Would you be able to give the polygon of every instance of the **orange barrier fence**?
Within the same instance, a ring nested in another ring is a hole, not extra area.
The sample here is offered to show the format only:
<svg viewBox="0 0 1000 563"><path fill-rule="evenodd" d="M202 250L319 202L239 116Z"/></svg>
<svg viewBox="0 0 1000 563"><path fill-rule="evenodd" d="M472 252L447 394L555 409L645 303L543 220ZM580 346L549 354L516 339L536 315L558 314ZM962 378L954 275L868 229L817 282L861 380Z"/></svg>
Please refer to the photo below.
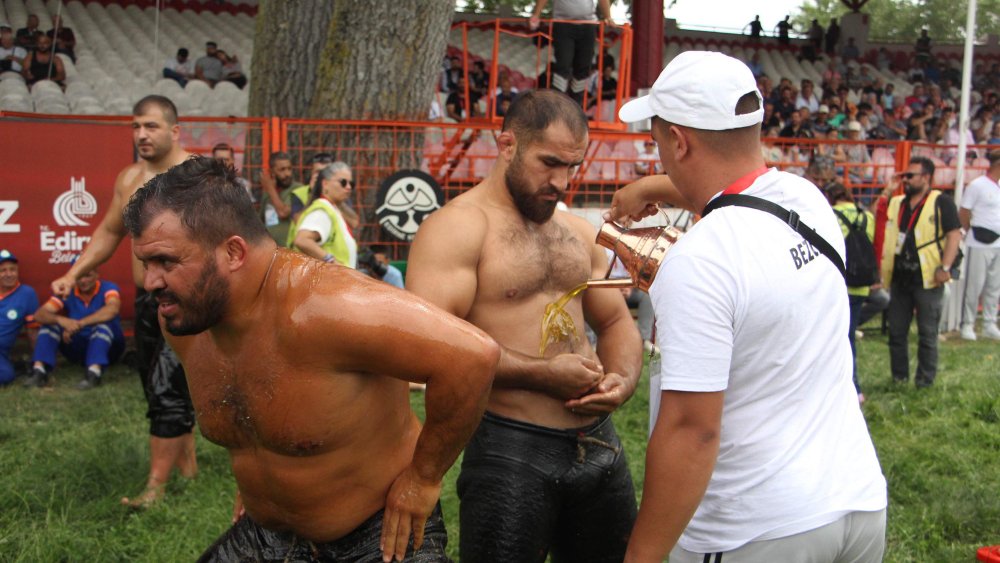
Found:
<svg viewBox="0 0 1000 563"><path fill-rule="evenodd" d="M309 181L311 157L324 151L352 166L357 190L352 201L363 221L355 236L362 245L380 245L392 259L405 259L411 239L422 219L450 199L477 184L489 174L497 157L495 138L500 125L489 121L464 123L347 121L262 118L228 119L190 118L181 120L181 145L191 152L208 155L215 144L225 142L234 148L237 164L257 194L269 154L281 150L290 153L298 180ZM111 200L116 173L135 160L128 117L56 116L4 113L0 115L0 146L5 164L0 167L0 248L7 248L19 256L23 281L34 286L45 299L50 281L61 275L90 238ZM864 142L794 139L763 139L762 148L767 164L795 173L803 173L812 153L831 154L837 161L837 176L863 204L874 200L894 173L903 169L910 156L928 156L938 165L933 184L941 189L953 189L958 155L956 147L905 142ZM646 134L609 130L593 130L584 161L571 180L565 203L590 216L609 206L613 191L641 176L661 172L657 150ZM125 288L126 316L131 314L132 285L128 247L123 245L101 274ZM986 146L971 146L967 160L966 182L986 172Z"/></svg>

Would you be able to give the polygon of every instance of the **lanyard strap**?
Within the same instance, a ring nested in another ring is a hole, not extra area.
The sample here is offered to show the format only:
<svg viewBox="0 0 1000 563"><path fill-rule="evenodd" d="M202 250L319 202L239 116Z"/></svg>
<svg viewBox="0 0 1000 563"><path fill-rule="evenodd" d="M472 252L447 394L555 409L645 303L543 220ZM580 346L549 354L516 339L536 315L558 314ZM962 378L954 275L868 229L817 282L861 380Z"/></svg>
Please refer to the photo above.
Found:
<svg viewBox="0 0 1000 563"><path fill-rule="evenodd" d="M911 215L909 219L908 224L906 231L908 233L910 232L914 223L916 219L920 214L928 196L929 196L929 191L922 199L916 208L911 210ZM908 201L904 201L903 204L908 205Z"/></svg>

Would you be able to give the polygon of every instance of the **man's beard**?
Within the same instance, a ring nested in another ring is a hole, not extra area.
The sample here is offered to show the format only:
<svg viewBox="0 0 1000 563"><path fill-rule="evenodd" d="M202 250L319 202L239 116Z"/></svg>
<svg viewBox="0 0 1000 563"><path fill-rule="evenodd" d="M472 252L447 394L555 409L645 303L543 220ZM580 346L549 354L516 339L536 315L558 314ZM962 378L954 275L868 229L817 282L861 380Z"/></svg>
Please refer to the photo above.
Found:
<svg viewBox="0 0 1000 563"><path fill-rule="evenodd" d="M553 195L558 196L559 192L553 189L546 189L533 194L529 193L530 186L523 176L523 169L520 154L516 154L505 173L504 179L508 190L516 207L522 216L535 223L541 224L551 219L558 203L558 199L550 201L542 200L539 196Z"/></svg>
<svg viewBox="0 0 1000 563"><path fill-rule="evenodd" d="M165 319L167 332L175 336L187 336L200 333L218 324L223 317L229 298L229 288L225 281L219 274L217 266L214 262L209 262L203 268L197 281L193 286L194 292L190 297L182 302L175 293L164 290L154 290L153 295L156 299L163 297L178 305L177 309L180 314L180 318Z"/></svg>
<svg viewBox="0 0 1000 563"><path fill-rule="evenodd" d="M911 197L920 193L923 189L923 187L919 187L909 183L904 185L904 192L906 196Z"/></svg>

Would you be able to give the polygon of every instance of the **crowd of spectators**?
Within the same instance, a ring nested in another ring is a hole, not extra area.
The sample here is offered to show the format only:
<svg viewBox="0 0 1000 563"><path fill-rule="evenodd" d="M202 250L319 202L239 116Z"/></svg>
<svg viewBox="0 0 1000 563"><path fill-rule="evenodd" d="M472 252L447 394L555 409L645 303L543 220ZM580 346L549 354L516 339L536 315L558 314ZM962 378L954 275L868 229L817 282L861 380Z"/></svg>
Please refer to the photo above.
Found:
<svg viewBox="0 0 1000 563"><path fill-rule="evenodd" d="M220 82L225 81L232 83L241 89L247 85L247 79L237 56L217 48L216 42L207 42L205 55L193 62L189 57L189 49L181 47L175 57L167 60L162 71L163 78L173 79L183 87L191 80L200 80L213 87Z"/></svg>
<svg viewBox="0 0 1000 563"><path fill-rule="evenodd" d="M19 72L29 86L40 80L49 79L63 87L66 76L62 59L56 55L63 55L75 62L76 37L72 29L63 25L61 18L57 15L52 17L51 28L45 31L41 30L39 18L34 13L27 17L26 27L18 29L15 33L9 24L0 21L0 72Z"/></svg>

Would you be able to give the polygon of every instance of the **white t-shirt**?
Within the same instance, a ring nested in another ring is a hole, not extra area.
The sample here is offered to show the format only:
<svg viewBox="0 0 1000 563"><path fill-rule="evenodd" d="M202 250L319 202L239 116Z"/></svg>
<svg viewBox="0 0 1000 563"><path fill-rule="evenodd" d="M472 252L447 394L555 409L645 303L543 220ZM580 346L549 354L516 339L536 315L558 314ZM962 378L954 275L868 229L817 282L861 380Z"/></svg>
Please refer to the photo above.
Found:
<svg viewBox="0 0 1000 563"><path fill-rule="evenodd" d="M185 76L194 76L194 65L193 61L189 59L182 63L177 60L176 57L170 57L165 63L164 67L179 73Z"/></svg>
<svg viewBox="0 0 1000 563"><path fill-rule="evenodd" d="M19 61L23 61L27 55L27 51L23 48L18 46L14 46L8 49L0 46L0 60L5 60L12 56L17 60L11 60L11 70L14 71L20 72L23 67Z"/></svg>
<svg viewBox="0 0 1000 563"><path fill-rule="evenodd" d="M985 228L1000 233L1000 185L985 175L974 180L968 184L963 193L961 203L961 208L971 211L971 225ZM967 246L979 248L1000 248L1000 238L989 244L976 241L970 229L965 239Z"/></svg>
<svg viewBox="0 0 1000 563"><path fill-rule="evenodd" d="M330 217L327 213L318 209L311 212L303 218L298 228L300 230L308 230L317 232L320 236L319 245L325 244L330 238L333 227ZM339 222L339 231L344 234L346 242L348 247L350 259L347 265L351 268L356 268L357 260L357 244L350 231L339 210L336 206L325 200L319 200L324 205L332 209Z"/></svg>
<svg viewBox="0 0 1000 563"><path fill-rule="evenodd" d="M751 541L786 537L825 525L854 510L875 511L887 506L886 485L852 383L852 356L848 339L849 309L845 282L831 261L809 245L787 225L767 212L741 207L719 208L693 226L670 250L650 290L657 319L658 341L662 352L661 389L695 392L725 392L718 458L705 495L678 543L682 548L699 553L733 550ZM830 206L814 185L801 178L772 168L742 193L763 198L795 211L842 255L846 253L843 236Z"/></svg>

